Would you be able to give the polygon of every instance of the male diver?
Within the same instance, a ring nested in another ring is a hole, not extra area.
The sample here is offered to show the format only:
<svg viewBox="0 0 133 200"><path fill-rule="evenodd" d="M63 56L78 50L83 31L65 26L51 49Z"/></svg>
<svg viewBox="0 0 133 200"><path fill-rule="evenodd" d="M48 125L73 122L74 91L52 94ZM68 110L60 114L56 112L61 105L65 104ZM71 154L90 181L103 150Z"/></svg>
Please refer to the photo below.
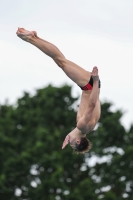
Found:
<svg viewBox="0 0 133 200"><path fill-rule="evenodd" d="M86 134L90 133L94 128L98 121L100 117L101 109L99 97L100 91L100 82L98 73L98 69L97 67L93 67L92 72L87 71L81 67L67 59L65 57L62 53L56 46L49 42L45 40L44 40L37 35L36 31L28 31L23 28L18 28L17 33L16 31L17 36L21 38L23 40L33 45L39 49L48 56L52 58L57 65L64 71L66 75L82 89L81 102L80 100L79 108L77 114L77 122L76 126L66 137L63 143L62 148L63 150L66 146L66 145L70 143L70 145L76 152L80 153L84 153L90 150L91 145L89 141L86 137Z"/></svg>

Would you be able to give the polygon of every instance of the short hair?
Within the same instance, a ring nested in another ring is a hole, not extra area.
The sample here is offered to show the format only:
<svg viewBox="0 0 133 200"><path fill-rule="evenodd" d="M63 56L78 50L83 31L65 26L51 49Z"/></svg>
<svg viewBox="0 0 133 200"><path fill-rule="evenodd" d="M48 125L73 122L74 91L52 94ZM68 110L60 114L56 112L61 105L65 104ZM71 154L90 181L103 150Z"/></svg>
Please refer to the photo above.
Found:
<svg viewBox="0 0 133 200"><path fill-rule="evenodd" d="M80 153L83 154L87 152L91 149L91 144L89 140L85 137L82 137L80 141L80 144L78 144L76 143L74 148L74 152L76 153Z"/></svg>

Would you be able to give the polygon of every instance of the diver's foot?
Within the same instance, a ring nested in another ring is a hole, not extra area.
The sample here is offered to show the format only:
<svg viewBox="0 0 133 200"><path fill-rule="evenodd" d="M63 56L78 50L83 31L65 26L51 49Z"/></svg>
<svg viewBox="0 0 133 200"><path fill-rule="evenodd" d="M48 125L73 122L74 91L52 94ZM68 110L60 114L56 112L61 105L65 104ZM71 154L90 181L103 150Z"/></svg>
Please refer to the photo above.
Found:
<svg viewBox="0 0 133 200"><path fill-rule="evenodd" d="M98 69L95 65L95 68L94 66L91 74L93 79L93 81L98 81L99 79L98 73Z"/></svg>
<svg viewBox="0 0 133 200"><path fill-rule="evenodd" d="M30 42L30 40L36 37L37 37L37 33L34 31L30 31L26 30L23 28L18 28L17 33L16 31L17 36L21 38L23 40L27 42Z"/></svg>

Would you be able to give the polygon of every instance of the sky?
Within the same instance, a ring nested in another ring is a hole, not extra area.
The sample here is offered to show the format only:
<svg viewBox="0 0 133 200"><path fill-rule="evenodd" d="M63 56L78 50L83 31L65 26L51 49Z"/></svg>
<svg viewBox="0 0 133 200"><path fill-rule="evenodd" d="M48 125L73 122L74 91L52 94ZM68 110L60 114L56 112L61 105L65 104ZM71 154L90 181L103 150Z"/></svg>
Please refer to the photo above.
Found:
<svg viewBox="0 0 133 200"><path fill-rule="evenodd" d="M50 84L54 86L60 86L64 84L68 84L72 86L72 92L74 96L80 95L81 91L79 87L71 81L53 61L35 47L23 41L15 35L18 27L22 27L28 30L37 30L38 36L54 44L62 51L66 58L76 63L87 70L91 71L94 66L98 66L100 77L102 84L100 98L102 102L108 101L113 103L112 110L120 109L125 113L121 121L127 130L133 122L132 111L133 113L133 80L132 76L133 60L133 0L92 0L25 0L21 1L15 0L10 1L8 0L0 1L0 50L1 54L0 65L0 104L6 103L7 99L10 104L15 104L18 98L22 98L24 91L34 95L36 90L45 87Z"/></svg>

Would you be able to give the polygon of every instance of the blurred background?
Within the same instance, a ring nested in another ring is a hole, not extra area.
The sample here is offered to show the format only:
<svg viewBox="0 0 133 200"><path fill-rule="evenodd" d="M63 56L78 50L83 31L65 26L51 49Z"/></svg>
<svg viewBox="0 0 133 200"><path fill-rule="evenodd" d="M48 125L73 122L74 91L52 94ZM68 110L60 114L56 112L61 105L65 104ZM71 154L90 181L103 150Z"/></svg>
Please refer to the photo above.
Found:
<svg viewBox="0 0 133 200"><path fill-rule="evenodd" d="M15 0L9 1L1 1L0 12L0 22L1 26L0 37L1 60L0 64L1 68L0 79L0 103L1 107L0 112L0 181L0 199L5 200L24 199L22 200L36 199L41 200L46 199L51 200L74 199L78 200L87 199L103 199L107 200L124 199L133 199L133 194L132 190L133 184L132 170L133 164L131 156L133 152L132 142L133 129L132 124L133 120L132 115L133 108L132 99L132 89L133 81L132 77L133 55L133 0L126 1L122 0L112 1L69 0L65 1L57 0L27 0L19 1ZM53 43L62 51L66 58L76 63L87 70L91 71L94 65L98 66L102 87L100 99L102 104L102 114L98 125L95 130L89 137L92 143L92 150L84 155L74 155L68 146L63 152L61 149L62 142L65 136L75 125L75 117L81 91L56 65L52 60L36 48L29 44L21 40L16 35L17 27L22 27L28 30L37 30L38 36Z"/></svg>

